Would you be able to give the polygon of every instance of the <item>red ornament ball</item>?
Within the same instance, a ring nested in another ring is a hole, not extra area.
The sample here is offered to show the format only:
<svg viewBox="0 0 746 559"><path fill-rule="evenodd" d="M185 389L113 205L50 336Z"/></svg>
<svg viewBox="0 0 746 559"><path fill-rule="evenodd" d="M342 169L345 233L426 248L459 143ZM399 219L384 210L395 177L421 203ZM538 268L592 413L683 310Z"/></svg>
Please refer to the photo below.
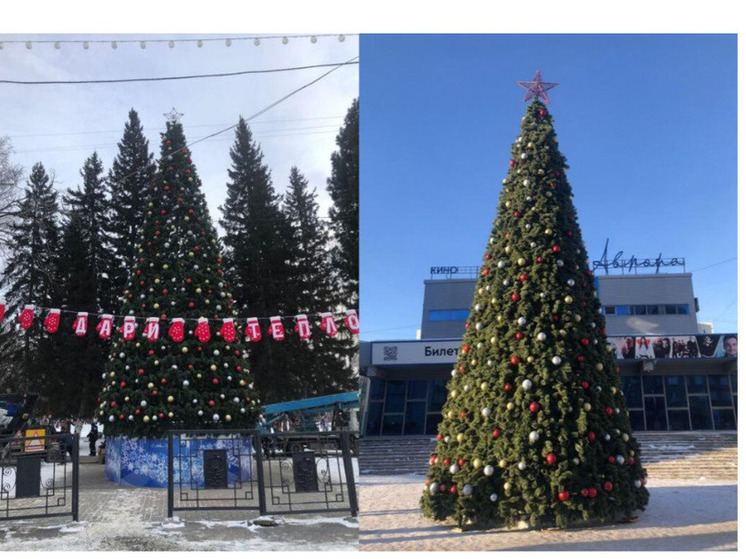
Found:
<svg viewBox="0 0 746 559"><path fill-rule="evenodd" d="M515 339L521 340L523 338L523 334L521 332L517 332L515 336L517 338Z"/></svg>
<svg viewBox="0 0 746 559"><path fill-rule="evenodd" d="M590 498L594 498L597 496L597 492L596 488L590 487L592 488L588 488L588 493Z"/></svg>
<svg viewBox="0 0 746 559"><path fill-rule="evenodd" d="M531 413L535 413L539 411L540 407L539 403L534 401L535 402L531 402L529 406L529 410Z"/></svg>
<svg viewBox="0 0 746 559"><path fill-rule="evenodd" d="M436 438L437 438L438 442L439 441L443 440L443 435L439 433Z"/></svg>
<svg viewBox="0 0 746 559"><path fill-rule="evenodd" d="M546 457L546 461L548 465L555 465L557 462L557 458L555 454L553 453L549 453Z"/></svg>
<svg viewBox="0 0 746 559"><path fill-rule="evenodd" d="M556 253L558 253L562 250L561 249L559 245L555 245L552 247L552 251Z"/></svg>
<svg viewBox="0 0 746 559"><path fill-rule="evenodd" d="M606 492L609 493L613 490L613 486L612 482L608 481L605 481L607 482L604 482L603 487Z"/></svg>
<svg viewBox="0 0 746 559"><path fill-rule="evenodd" d="M584 362L584 356L581 355L577 357L577 361L580 363Z"/></svg>
<svg viewBox="0 0 746 559"><path fill-rule="evenodd" d="M115 401L111 401L113 402L110 402L110 407L113 408L117 406L115 405L117 405Z"/></svg>
<svg viewBox="0 0 746 559"><path fill-rule="evenodd" d="M504 385L504 391L509 392L511 389L512 391L512 385L508 383Z"/></svg>
<svg viewBox="0 0 746 559"><path fill-rule="evenodd" d="M492 434L493 438L497 438L500 436L501 432L499 429L494 429L492 432Z"/></svg>
<svg viewBox="0 0 746 559"><path fill-rule="evenodd" d="M215 403L214 400L210 400L209 402L208 400L208 404L210 407L214 407Z"/></svg>
<svg viewBox="0 0 746 559"><path fill-rule="evenodd" d="M558 495L558 499L563 502L568 500L570 497L570 493L567 491L561 491Z"/></svg>
<svg viewBox="0 0 746 559"><path fill-rule="evenodd" d="M580 492L582 497L588 497L589 495L589 490L586 488L582 488Z"/></svg>
<svg viewBox="0 0 746 559"><path fill-rule="evenodd" d="M536 260L537 262L538 263L543 263L543 257L539 256L539 258L538 256Z"/></svg>
<svg viewBox="0 0 746 559"><path fill-rule="evenodd" d="M590 339L584 338L581 339L581 344L585 346L589 345L590 341L588 340Z"/></svg>
<svg viewBox="0 0 746 559"><path fill-rule="evenodd" d="M519 276L519 280L522 282L523 282L527 281L528 277L527 274L523 273L522 272Z"/></svg>
<svg viewBox="0 0 746 559"><path fill-rule="evenodd" d="M540 117L542 117L546 116L546 111L544 109L540 109L539 113Z"/></svg>
<svg viewBox="0 0 746 559"><path fill-rule="evenodd" d="M509 162L509 165L511 168L515 166L515 161L511 159Z"/></svg>
<svg viewBox="0 0 746 559"><path fill-rule="evenodd" d="M588 432L587 435L588 440L592 442L595 441L596 436L594 432L592 431L590 432Z"/></svg>
<svg viewBox="0 0 746 559"><path fill-rule="evenodd" d="M461 458L459 458L457 462L459 466L463 466L465 463L465 459Z"/></svg>
<svg viewBox="0 0 746 559"><path fill-rule="evenodd" d="M515 292L511 294L511 300L514 302L516 302L520 300L520 297L518 293Z"/></svg>
<svg viewBox="0 0 746 559"><path fill-rule="evenodd" d="M520 216L520 212L516 211L514 211L513 215L516 219L517 218Z"/></svg>
<svg viewBox="0 0 746 559"><path fill-rule="evenodd" d="M510 359L510 363L515 366L516 364L517 366L520 362L520 358L517 356L512 356ZM505 385L508 386L510 385Z"/></svg>
<svg viewBox="0 0 746 559"><path fill-rule="evenodd" d="M615 464L616 462L616 460L614 456L609 456L607 460L609 464Z"/></svg>
<svg viewBox="0 0 746 559"><path fill-rule="evenodd" d="M452 485L450 489L450 493L452 494L456 494L457 492L457 487L456 485Z"/></svg>
<svg viewBox="0 0 746 559"><path fill-rule="evenodd" d="M613 409L611 407L607 407L606 406L605 411L607 415L607 416L611 416L613 413Z"/></svg>

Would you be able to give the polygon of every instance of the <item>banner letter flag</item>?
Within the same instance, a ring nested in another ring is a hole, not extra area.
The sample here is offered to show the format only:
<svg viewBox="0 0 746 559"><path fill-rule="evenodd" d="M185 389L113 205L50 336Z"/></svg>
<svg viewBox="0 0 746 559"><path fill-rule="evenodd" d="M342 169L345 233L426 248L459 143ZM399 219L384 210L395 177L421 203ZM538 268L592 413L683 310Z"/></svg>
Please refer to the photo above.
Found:
<svg viewBox="0 0 746 559"><path fill-rule="evenodd" d="M359 334L359 322L357 314L355 310L346 310L346 316L344 320L344 325L349 329L351 333L355 334Z"/></svg>
<svg viewBox="0 0 746 559"><path fill-rule="evenodd" d="M299 336L303 340L307 340L311 337L310 324L306 315L302 314L296 316L296 320L295 329Z"/></svg>
<svg viewBox="0 0 746 559"><path fill-rule="evenodd" d="M174 318L169 328L168 333L169 336L173 342L182 342L184 339L184 318Z"/></svg>
<svg viewBox="0 0 746 559"><path fill-rule="evenodd" d="M158 341L160 332L160 326L158 317L148 317L145 328L145 334L148 342L154 342Z"/></svg>
<svg viewBox="0 0 746 559"><path fill-rule="evenodd" d="M320 327L328 336L333 337L337 335L338 329L332 313L328 312L321 314L321 323Z"/></svg>
<svg viewBox="0 0 746 559"><path fill-rule="evenodd" d="M126 341L130 341L134 340L136 331L136 322L134 317L129 316L125 317L123 325L121 330L123 337Z"/></svg>
<svg viewBox="0 0 746 559"><path fill-rule="evenodd" d="M235 327L233 319L227 318L229 319L223 319L223 324L220 330L221 336L225 342L231 343L235 341L236 337Z"/></svg>
<svg viewBox="0 0 746 559"><path fill-rule="evenodd" d="M113 315L107 314L103 314L99 322L96 327L98 334L101 339L109 339L112 333L113 325Z"/></svg>
<svg viewBox="0 0 746 559"><path fill-rule="evenodd" d="M6 309L6 303L4 300L0 300L0 323L1 323L4 317Z"/></svg>
<svg viewBox="0 0 746 559"><path fill-rule="evenodd" d="M74 322L73 326L76 336L80 337L85 336L87 332L88 322L88 312L79 312Z"/></svg>
<svg viewBox="0 0 746 559"><path fill-rule="evenodd" d="M60 309L50 309L49 313L45 319L44 324L45 328L48 333L56 333L58 329L60 320Z"/></svg>
<svg viewBox="0 0 746 559"><path fill-rule="evenodd" d="M198 318L198 325L195 330L195 334L198 338L200 342L205 342L209 341L211 336L208 322L208 318Z"/></svg>
<svg viewBox="0 0 746 559"><path fill-rule="evenodd" d="M283 341L285 338L284 328L279 315L274 317L270 317L270 327L269 332L272 336L275 341Z"/></svg>
<svg viewBox="0 0 746 559"><path fill-rule="evenodd" d="M33 321L34 315L34 305L25 305L24 310L20 313L19 317L19 321L21 326L24 330L28 330L31 326Z"/></svg>
<svg viewBox="0 0 746 559"><path fill-rule="evenodd" d="M249 340L253 342L257 342L261 340L262 336L261 330L259 325L258 318L253 317L247 319L247 325L245 331L245 336L249 338Z"/></svg>

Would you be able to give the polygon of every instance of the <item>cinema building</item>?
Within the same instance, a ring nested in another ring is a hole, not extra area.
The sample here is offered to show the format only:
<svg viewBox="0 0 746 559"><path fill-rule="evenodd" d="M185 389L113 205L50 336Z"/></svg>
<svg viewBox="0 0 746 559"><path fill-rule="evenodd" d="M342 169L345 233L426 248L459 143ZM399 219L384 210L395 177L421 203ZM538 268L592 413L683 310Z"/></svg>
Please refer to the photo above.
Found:
<svg viewBox="0 0 746 559"><path fill-rule="evenodd" d="M699 334L696 315L698 304L694 296L691 273L664 273L660 266L651 270L639 266L626 270L608 270L604 276L596 272L597 291L606 320L607 337L619 364L622 387L630 414L631 426L637 431L736 430L737 401L737 335L729 333ZM431 279L425 280L420 339L408 340L362 341L360 348L360 369L364 388L361 395L363 437L436 435L447 393L446 386L458 354L476 283L477 267L431 268Z"/></svg>

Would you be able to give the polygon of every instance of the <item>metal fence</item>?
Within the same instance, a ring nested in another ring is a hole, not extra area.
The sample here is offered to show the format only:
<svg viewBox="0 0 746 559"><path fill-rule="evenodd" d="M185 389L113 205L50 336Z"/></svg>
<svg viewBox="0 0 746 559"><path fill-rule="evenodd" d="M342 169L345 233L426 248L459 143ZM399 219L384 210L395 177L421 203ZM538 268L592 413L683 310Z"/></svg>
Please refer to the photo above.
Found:
<svg viewBox="0 0 746 559"><path fill-rule="evenodd" d="M346 431L322 433L287 433L267 434L252 430L212 431L170 431L168 437L168 516L172 517L175 511L216 510L256 510L262 515L331 512L348 512L355 517L358 511L353 450L357 448L357 433Z"/></svg>
<svg viewBox="0 0 746 559"><path fill-rule="evenodd" d="M78 521L79 489L79 439L76 435L54 434L36 436L0 438L0 521L63 516L72 516L74 521Z"/></svg>

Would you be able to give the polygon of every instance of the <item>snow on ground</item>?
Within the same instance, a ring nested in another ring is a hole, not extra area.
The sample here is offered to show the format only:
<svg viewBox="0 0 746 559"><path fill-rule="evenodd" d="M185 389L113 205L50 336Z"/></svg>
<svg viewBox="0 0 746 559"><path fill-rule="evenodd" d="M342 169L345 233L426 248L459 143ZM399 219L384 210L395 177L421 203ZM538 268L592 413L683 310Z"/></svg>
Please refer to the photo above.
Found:
<svg viewBox="0 0 746 559"><path fill-rule="evenodd" d="M640 512L636 523L619 523L593 527L564 530L517 530L497 529L478 531L460 531L452 524L435 522L421 517L419 499L424 487L422 475L400 475L396 476L364 476L359 480L361 509L360 518L360 551L491 551L499 550L544 551L693 551L737 550L737 482L702 478L695 480L649 480L650 501L646 510Z"/></svg>

